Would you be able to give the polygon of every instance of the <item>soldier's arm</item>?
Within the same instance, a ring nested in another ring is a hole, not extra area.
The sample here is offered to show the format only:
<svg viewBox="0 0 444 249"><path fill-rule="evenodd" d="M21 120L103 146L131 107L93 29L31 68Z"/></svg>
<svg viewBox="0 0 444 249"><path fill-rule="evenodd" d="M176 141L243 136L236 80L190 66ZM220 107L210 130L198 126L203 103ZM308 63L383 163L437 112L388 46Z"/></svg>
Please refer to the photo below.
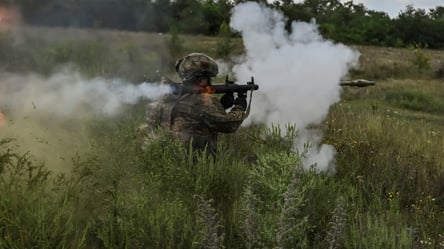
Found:
<svg viewBox="0 0 444 249"><path fill-rule="evenodd" d="M231 133L236 131L240 126L243 121L246 117L244 110L239 106L235 106L227 113L219 102L218 100L212 99L212 103L204 106L202 109L201 117L204 122L208 127L211 130L224 133Z"/></svg>

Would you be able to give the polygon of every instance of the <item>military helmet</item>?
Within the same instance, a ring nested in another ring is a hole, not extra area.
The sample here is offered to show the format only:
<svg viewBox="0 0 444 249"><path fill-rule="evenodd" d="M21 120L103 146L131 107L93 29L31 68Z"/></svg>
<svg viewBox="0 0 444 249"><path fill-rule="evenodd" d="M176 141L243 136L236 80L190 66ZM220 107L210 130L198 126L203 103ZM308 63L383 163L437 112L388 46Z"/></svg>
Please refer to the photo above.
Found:
<svg viewBox="0 0 444 249"><path fill-rule="evenodd" d="M183 58L178 60L175 66L176 71L180 76L184 82L189 81L195 78L202 77L215 77L218 73L218 66L216 62L210 57L202 53L191 53Z"/></svg>

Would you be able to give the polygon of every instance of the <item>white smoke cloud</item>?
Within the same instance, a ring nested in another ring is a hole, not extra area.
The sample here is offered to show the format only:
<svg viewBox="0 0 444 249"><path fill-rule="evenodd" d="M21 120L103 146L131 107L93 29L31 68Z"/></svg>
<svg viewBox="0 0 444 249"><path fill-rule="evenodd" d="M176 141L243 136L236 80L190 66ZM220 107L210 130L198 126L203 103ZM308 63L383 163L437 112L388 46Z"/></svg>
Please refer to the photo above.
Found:
<svg viewBox="0 0 444 249"><path fill-rule="evenodd" d="M10 109L15 113L26 114L30 112L42 112L63 118L67 117L71 117L81 112L91 112L95 115L100 115L111 116L117 114L121 109L121 107L127 104L134 104L143 99L156 99L169 92L170 88L165 85L154 84L150 83L132 84L119 79L105 79L99 78L87 79L78 73L67 71L63 71L47 77L34 74L22 75L4 73L0 75L0 107Z"/></svg>
<svg viewBox="0 0 444 249"><path fill-rule="evenodd" d="M126 110L125 105L135 104L143 99L155 100L171 90L168 86L151 83L132 84L123 80L98 78L88 79L75 72L65 70L47 77L31 73L24 75L5 73L0 73L0 138L14 138L14 144L19 152L24 153L29 151L35 161L44 163L48 168L57 172L68 172L71 168L71 158L75 157L78 153L83 154L90 150L91 140L89 131L84 129L85 122L102 118L112 118Z"/></svg>
<svg viewBox="0 0 444 249"><path fill-rule="evenodd" d="M315 23L292 22L292 32L288 33L285 29L286 20L282 13L262 6L255 2L247 2L236 6L233 10L230 25L232 29L241 33L246 51L245 55L241 63L234 66L233 71L237 79L242 83L254 76L259 87L259 91L255 93L249 120L253 122L260 122L270 125L277 124L283 127L288 124L295 124L300 132L299 140L296 144L298 149L302 149L305 142L309 141L312 147L307 155L306 166L316 163L319 170L331 170L335 149L329 145L320 145L321 135L313 133L306 129L310 124L318 124L323 121L328 113L330 106L340 100L341 87L339 85L340 80L346 75L349 69L358 63L359 53L341 44L336 44L322 38L318 31Z"/></svg>

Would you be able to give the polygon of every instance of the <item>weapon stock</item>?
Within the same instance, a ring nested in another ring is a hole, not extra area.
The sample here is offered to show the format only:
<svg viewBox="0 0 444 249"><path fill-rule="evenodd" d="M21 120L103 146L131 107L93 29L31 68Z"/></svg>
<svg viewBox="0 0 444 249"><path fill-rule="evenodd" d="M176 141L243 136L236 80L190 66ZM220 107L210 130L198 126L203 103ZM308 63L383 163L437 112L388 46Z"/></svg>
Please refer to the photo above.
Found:
<svg viewBox="0 0 444 249"><path fill-rule="evenodd" d="M363 87L372 86L376 84L376 83L377 82L363 79L357 79L359 80L354 80L342 81L340 82L340 86L348 86Z"/></svg>
<svg viewBox="0 0 444 249"><path fill-rule="evenodd" d="M254 78L250 79L252 80L243 85L234 83L233 81L229 81L227 76L225 84L215 84L210 86L202 87L196 86L184 85L180 83L170 83L172 90L173 94L179 94L190 93L201 94L205 93L214 94L233 93L244 94L249 91L254 91L259 89L258 85L254 83Z"/></svg>

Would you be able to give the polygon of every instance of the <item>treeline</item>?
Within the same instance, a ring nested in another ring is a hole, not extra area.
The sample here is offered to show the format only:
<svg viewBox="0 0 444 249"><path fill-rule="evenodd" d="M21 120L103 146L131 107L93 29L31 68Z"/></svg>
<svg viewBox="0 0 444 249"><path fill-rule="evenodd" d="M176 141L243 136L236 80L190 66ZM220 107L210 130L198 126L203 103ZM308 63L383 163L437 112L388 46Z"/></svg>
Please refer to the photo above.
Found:
<svg viewBox="0 0 444 249"><path fill-rule="evenodd" d="M41 0L37 1L21 0L0 0L1 5L19 9L24 23L34 25L91 28L100 28L154 32L176 32L192 34L217 35L222 24L229 22L231 8L244 0L226 0ZM272 3L260 0L265 5L280 10L288 17L287 28L291 29L291 21L308 21L315 20L324 36L335 41L353 44L403 47L412 45L433 48L444 48L444 5L428 10L416 8L409 5L394 18L389 17L387 13L368 9L362 4L358 4L351 1L342 4L339 0L306 0L301 3L295 3L291 0L276 1Z"/></svg>

